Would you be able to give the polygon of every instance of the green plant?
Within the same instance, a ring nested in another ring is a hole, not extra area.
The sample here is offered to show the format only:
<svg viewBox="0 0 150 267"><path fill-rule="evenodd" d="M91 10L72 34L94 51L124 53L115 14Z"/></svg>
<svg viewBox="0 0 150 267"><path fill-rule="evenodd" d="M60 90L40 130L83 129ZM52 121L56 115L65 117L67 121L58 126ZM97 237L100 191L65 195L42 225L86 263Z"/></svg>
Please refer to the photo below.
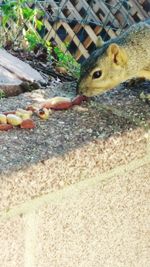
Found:
<svg viewBox="0 0 150 267"><path fill-rule="evenodd" d="M0 89L0 99L7 97L6 96L5 92L4 91Z"/></svg>
<svg viewBox="0 0 150 267"><path fill-rule="evenodd" d="M44 15L43 11L37 8L32 9L31 7L27 6L27 2L27 1L23 0L15 0L11 1L9 0L5 0L4 2L3 0L3 5L1 6L0 10L2 14L2 25L6 38L2 38L1 42L6 42L4 41L10 40L14 41L17 37L22 36L22 39L28 42L26 45L27 46L31 49L32 49L34 45L41 41L41 38L37 31L41 30L43 26L41 19ZM36 1L30 0L29 0L28 4L33 3ZM12 23L13 20L13 25Z"/></svg>
<svg viewBox="0 0 150 267"><path fill-rule="evenodd" d="M65 67L69 73L78 78L80 71L80 66L69 52L64 53L60 48L56 46L52 49L51 42L42 39L39 33L44 27L42 20L44 16L43 11L35 7L33 8L26 4L32 4L36 2L35 0L31 0L27 1L23 0L5 0L1 6L0 9L2 16L2 26L4 34L0 41L0 45L4 45L5 43L9 43L11 40L13 44L17 39L17 46L29 50L33 50L37 44L41 44L47 51L49 55L49 59L53 61L52 51L54 51L58 62L57 65ZM70 44L66 43L65 42L64 47L66 51Z"/></svg>
<svg viewBox="0 0 150 267"><path fill-rule="evenodd" d="M55 48L54 46L54 51L57 56L58 62L57 66L62 66L66 68L68 72L74 76L74 77L79 78L80 72L80 65L70 53L69 55L69 52L64 53L60 48L56 46Z"/></svg>

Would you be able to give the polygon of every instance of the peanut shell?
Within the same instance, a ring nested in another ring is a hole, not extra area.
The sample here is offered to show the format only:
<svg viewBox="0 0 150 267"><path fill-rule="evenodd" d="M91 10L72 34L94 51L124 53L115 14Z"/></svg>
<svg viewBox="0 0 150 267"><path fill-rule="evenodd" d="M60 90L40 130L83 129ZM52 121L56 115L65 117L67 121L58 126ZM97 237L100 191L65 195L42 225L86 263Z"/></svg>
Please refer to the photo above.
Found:
<svg viewBox="0 0 150 267"><path fill-rule="evenodd" d="M50 108L56 110L61 110L70 108L72 105L71 99L66 97L55 97L50 99L49 99L42 104L42 108L46 108L48 109Z"/></svg>
<svg viewBox="0 0 150 267"><path fill-rule="evenodd" d="M0 123L2 124L6 124L7 123L7 119L6 115L2 114L0 114Z"/></svg>
<svg viewBox="0 0 150 267"><path fill-rule="evenodd" d="M38 116L42 119L47 120L49 118L50 110L51 109L41 108L43 109L39 109L37 113Z"/></svg>
<svg viewBox="0 0 150 267"><path fill-rule="evenodd" d="M16 114L18 116L22 118L23 120L28 119L30 118L33 112L28 110L21 109L17 109Z"/></svg>
<svg viewBox="0 0 150 267"><path fill-rule="evenodd" d="M21 124L22 123L22 119L18 116L13 114L8 114L7 117L7 122L12 125L15 126L17 126Z"/></svg>
<svg viewBox="0 0 150 267"><path fill-rule="evenodd" d="M5 131L9 130L13 128L13 125L9 124L0 124L0 131Z"/></svg>
<svg viewBox="0 0 150 267"><path fill-rule="evenodd" d="M36 127L35 122L31 119L25 119L27 120L23 120L20 126L21 128L26 129L32 129Z"/></svg>

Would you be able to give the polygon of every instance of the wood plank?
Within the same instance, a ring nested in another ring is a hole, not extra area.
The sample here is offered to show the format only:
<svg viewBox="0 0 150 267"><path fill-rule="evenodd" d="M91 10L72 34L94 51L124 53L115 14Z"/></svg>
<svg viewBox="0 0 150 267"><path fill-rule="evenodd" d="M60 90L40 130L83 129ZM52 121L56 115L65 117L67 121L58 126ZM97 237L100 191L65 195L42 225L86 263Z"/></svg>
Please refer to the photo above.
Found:
<svg viewBox="0 0 150 267"><path fill-rule="evenodd" d="M92 40L89 35L84 41L83 44L85 48L87 48L91 45L92 41ZM101 30L101 27L97 26L96 26L94 30L94 31L97 37L97 34L98 36Z"/></svg>
<svg viewBox="0 0 150 267"><path fill-rule="evenodd" d="M73 31L76 35L82 28L82 25L77 23L75 26L74 28L73 26ZM64 42L69 42L70 43L72 39L70 35L67 35L65 39L64 38Z"/></svg>
<svg viewBox="0 0 150 267"><path fill-rule="evenodd" d="M4 68L7 71L11 73L10 76L13 79L12 75L15 76L17 80L35 82L33 81L38 81L44 83L44 80L41 75L28 64L15 57L9 53L5 50L4 49L0 49L0 66Z"/></svg>

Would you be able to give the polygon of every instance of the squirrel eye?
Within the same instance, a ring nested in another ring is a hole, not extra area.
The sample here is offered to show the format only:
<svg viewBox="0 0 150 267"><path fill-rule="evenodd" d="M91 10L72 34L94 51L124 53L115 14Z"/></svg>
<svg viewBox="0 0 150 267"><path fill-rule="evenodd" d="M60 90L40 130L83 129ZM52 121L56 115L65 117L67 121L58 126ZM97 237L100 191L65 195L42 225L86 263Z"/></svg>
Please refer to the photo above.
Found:
<svg viewBox="0 0 150 267"><path fill-rule="evenodd" d="M102 73L102 71L98 70L100 71L95 71L93 74L92 79L96 79L101 77Z"/></svg>

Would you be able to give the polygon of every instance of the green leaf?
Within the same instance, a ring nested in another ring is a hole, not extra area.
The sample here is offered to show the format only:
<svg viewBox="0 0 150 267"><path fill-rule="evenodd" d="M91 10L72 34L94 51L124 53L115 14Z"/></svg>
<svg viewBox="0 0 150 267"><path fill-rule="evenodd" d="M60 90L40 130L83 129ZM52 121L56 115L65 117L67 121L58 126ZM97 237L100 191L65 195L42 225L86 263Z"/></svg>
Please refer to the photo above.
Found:
<svg viewBox="0 0 150 267"><path fill-rule="evenodd" d="M25 19L29 19L34 16L35 13L34 10L28 7L26 7L22 9L23 15Z"/></svg>
<svg viewBox="0 0 150 267"><path fill-rule="evenodd" d="M41 30L43 26L43 24L40 20L36 20L36 24L35 24L38 30Z"/></svg>
<svg viewBox="0 0 150 267"><path fill-rule="evenodd" d="M9 19L9 16L6 16L6 15L2 17L2 26L5 27Z"/></svg>

